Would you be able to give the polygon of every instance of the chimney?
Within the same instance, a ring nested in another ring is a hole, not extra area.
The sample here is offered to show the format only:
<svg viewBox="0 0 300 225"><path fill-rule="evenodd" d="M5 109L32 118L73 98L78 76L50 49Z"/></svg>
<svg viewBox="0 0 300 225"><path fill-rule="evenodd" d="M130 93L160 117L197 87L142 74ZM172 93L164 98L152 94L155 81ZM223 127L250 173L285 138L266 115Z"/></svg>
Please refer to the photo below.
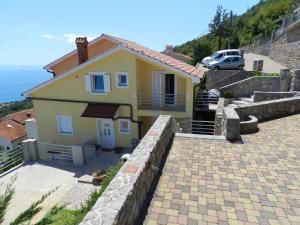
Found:
<svg viewBox="0 0 300 225"><path fill-rule="evenodd" d="M88 59L88 44L87 37L77 37L75 42L77 47L77 51L79 64L81 64L87 61Z"/></svg>
<svg viewBox="0 0 300 225"><path fill-rule="evenodd" d="M165 51L168 55L168 53L172 53L173 51L173 45L166 45L165 47Z"/></svg>

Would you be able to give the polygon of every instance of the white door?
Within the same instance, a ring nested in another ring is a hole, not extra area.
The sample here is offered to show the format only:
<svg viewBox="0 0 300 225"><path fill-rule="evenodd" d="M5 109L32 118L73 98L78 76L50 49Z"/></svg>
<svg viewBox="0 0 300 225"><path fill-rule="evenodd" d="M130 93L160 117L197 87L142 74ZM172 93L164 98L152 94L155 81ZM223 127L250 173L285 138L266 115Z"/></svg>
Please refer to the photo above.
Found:
<svg viewBox="0 0 300 225"><path fill-rule="evenodd" d="M155 72L153 75L153 85L152 83L153 90L152 103L155 105L159 105L159 106L163 104L164 100L164 96L162 95L164 92L164 74L162 73Z"/></svg>
<svg viewBox="0 0 300 225"><path fill-rule="evenodd" d="M102 148L113 149L115 146L114 127L114 123L112 119L97 119L98 138L98 144L101 145Z"/></svg>

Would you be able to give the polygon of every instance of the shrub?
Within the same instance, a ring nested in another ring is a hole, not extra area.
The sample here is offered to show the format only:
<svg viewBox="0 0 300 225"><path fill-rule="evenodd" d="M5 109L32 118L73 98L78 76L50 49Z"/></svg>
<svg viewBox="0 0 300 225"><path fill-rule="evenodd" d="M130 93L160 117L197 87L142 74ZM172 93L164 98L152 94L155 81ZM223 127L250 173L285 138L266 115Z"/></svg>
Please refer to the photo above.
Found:
<svg viewBox="0 0 300 225"><path fill-rule="evenodd" d="M259 77L263 75L261 71L254 71L256 77Z"/></svg>
<svg viewBox="0 0 300 225"><path fill-rule="evenodd" d="M231 91L227 91L229 90L225 91L223 96L225 97L223 98L230 99L228 98L233 98L234 96Z"/></svg>

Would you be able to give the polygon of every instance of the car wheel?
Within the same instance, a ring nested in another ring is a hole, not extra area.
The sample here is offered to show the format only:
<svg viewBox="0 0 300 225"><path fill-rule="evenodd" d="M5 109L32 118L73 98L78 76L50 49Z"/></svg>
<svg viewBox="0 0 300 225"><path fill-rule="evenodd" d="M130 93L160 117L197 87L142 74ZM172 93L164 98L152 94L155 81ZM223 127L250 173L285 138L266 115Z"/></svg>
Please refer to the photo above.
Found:
<svg viewBox="0 0 300 225"><path fill-rule="evenodd" d="M243 66L241 64L238 68L239 70L243 70Z"/></svg>
<svg viewBox="0 0 300 225"><path fill-rule="evenodd" d="M215 69L213 70L217 70L221 69L217 66L213 68Z"/></svg>

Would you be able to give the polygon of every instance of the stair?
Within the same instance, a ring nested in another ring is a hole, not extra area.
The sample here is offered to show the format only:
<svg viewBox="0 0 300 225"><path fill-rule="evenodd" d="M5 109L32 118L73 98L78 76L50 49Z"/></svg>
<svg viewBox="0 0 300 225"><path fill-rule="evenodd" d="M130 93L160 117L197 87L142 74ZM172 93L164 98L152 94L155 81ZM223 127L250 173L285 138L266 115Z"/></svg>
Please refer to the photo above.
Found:
<svg viewBox="0 0 300 225"><path fill-rule="evenodd" d="M194 103L196 112L197 111L201 111L214 110L212 109L216 108L217 102L218 104L219 97L216 97L210 96L208 92L198 92L196 95L195 101Z"/></svg>

